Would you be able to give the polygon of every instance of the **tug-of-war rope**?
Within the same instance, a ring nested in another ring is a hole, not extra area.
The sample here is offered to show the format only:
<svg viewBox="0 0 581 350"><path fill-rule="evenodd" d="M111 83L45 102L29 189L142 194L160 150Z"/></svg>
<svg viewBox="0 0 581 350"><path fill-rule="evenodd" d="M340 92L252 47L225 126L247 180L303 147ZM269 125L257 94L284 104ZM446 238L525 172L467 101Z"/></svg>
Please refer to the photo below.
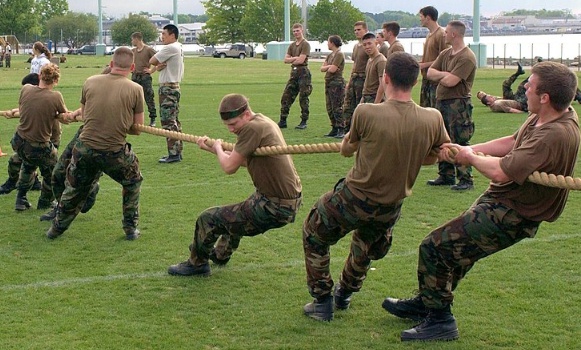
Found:
<svg viewBox="0 0 581 350"><path fill-rule="evenodd" d="M253 154L259 156L289 154L338 153L340 150L341 143L321 143L317 144L303 144L297 145L275 146L259 147ZM550 187L573 190L581 190L581 178L575 178L568 176L549 174L542 172L535 171L526 179L530 182ZM145 133L183 141L186 142L197 143L201 137L174 131L167 130L144 125L137 125L137 129ZM18 112L9 110L10 111L0 111L0 114L8 118L15 118L19 117ZM234 148L234 143L222 142L223 150L232 151ZM208 146L212 147L216 140L210 138L205 141ZM455 154L457 150L450 149L451 153Z"/></svg>
<svg viewBox="0 0 581 350"><path fill-rule="evenodd" d="M341 143L325 143L323 144L315 144L259 147L254 154L258 156L288 154L332 153L340 152ZM575 178L568 176L549 174L542 172L535 171L528 177L528 181L534 183L550 187L573 190L581 190L581 178ZM142 125L136 126L142 132L188 142L197 143L200 137L179 132L173 131ZM222 145L224 149L230 151L234 149L234 144L223 142ZM211 147L215 141L214 139L207 139L206 144ZM452 150L450 151L455 154Z"/></svg>

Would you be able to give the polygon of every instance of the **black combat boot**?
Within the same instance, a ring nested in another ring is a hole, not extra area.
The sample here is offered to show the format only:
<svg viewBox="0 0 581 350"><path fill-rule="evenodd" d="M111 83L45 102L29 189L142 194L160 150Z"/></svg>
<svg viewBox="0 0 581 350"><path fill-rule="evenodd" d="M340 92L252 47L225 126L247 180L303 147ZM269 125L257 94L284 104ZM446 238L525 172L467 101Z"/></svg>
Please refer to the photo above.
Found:
<svg viewBox="0 0 581 350"><path fill-rule="evenodd" d="M334 294L333 292L335 307L337 309L345 310L349 308L353 292L345 290L340 284L336 284L334 288Z"/></svg>
<svg viewBox="0 0 581 350"><path fill-rule="evenodd" d="M520 75L525 74L525 72L523 68L520 63L521 62L517 62L517 68L518 66L516 74L517 76Z"/></svg>
<svg viewBox="0 0 581 350"><path fill-rule="evenodd" d="M451 176L444 176L440 175L437 179L433 180L429 180L428 179L427 184L431 186L450 186L455 185L455 178Z"/></svg>
<svg viewBox="0 0 581 350"><path fill-rule="evenodd" d="M333 295L328 295L326 296L317 298L312 302L305 305L303 309L305 315L311 318L321 321L332 321L334 312L333 309Z"/></svg>
<svg viewBox="0 0 581 350"><path fill-rule="evenodd" d="M307 120L303 119L302 119L300 123L296 126L295 125L295 129L299 129L302 130L307 128Z"/></svg>
<svg viewBox="0 0 581 350"><path fill-rule="evenodd" d="M447 341L459 339L459 334L456 321L450 309L450 305L448 305L442 309L430 309L430 310L426 318L419 324L410 329L406 330L401 333L401 341L413 341L415 340L424 341L442 340Z"/></svg>
<svg viewBox="0 0 581 350"><path fill-rule="evenodd" d="M282 128L287 128L287 118L281 116L279 121L278 124L279 128L284 129Z"/></svg>
<svg viewBox="0 0 581 350"><path fill-rule="evenodd" d="M346 133L345 129L343 128L338 128L337 133L334 137L338 139L343 139Z"/></svg>
<svg viewBox="0 0 581 350"><path fill-rule="evenodd" d="M7 179L5 183L0 186L0 195L7 194L13 191L16 187L16 181L14 181L10 179Z"/></svg>
<svg viewBox="0 0 581 350"><path fill-rule="evenodd" d="M385 310L394 315L398 317L403 318L411 319L415 321L420 321L427 317L429 310L425 306L419 295L415 297L410 299L403 299L387 298L383 301L382 306Z"/></svg>
<svg viewBox="0 0 581 350"><path fill-rule="evenodd" d="M333 126L330 132L329 133L324 135L326 137L335 137L337 134L337 130L338 128Z"/></svg>
<svg viewBox="0 0 581 350"><path fill-rule="evenodd" d="M16 198L15 209L17 211L23 211L28 209L32 206L31 205L27 198L26 193L27 195L27 191L21 190L19 190Z"/></svg>

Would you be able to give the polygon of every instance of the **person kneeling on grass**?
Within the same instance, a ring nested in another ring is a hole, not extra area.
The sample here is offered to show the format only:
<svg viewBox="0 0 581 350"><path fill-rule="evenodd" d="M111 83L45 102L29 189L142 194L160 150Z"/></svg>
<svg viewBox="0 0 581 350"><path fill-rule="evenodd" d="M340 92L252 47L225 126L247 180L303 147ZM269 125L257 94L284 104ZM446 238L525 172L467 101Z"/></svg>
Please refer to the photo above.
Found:
<svg viewBox="0 0 581 350"><path fill-rule="evenodd" d="M226 264L244 236L254 236L293 222L302 200L302 186L290 155L254 156L256 148L268 146L287 146L283 136L277 124L269 118L253 112L250 108L247 97L239 94L228 94L222 100L219 107L221 119L229 131L237 135L237 140L233 151L224 151L221 140L216 140L211 148L206 143L208 137L203 137L198 140L199 147L216 155L223 171L228 174L234 174L241 166L247 168L256 190L250 197L240 203L206 209L197 219L193 242L190 246L190 256L187 261L168 267L168 274L187 276L195 275L208 277L211 273L209 259L218 265Z"/></svg>
<svg viewBox="0 0 581 350"><path fill-rule="evenodd" d="M534 237L542 221L554 222L563 211L569 191L528 182L526 178L536 171L565 176L572 176L574 170L580 142L578 116L570 106L577 88L577 77L564 65L552 62L541 62L534 66L526 88L529 117L517 132L512 135L473 146L444 145L439 155L448 161L473 166L491 181L489 188L465 212L431 232L420 244L417 274L419 285L419 294L411 299L386 298L382 306L390 313L396 316L421 321L418 325L401 333L401 340L456 340L459 335L455 319L451 312L451 305L454 299L453 292L465 275L477 261L509 247L526 238ZM452 158L447 150L452 146L460 151ZM475 152L481 152L491 156L480 156Z"/></svg>

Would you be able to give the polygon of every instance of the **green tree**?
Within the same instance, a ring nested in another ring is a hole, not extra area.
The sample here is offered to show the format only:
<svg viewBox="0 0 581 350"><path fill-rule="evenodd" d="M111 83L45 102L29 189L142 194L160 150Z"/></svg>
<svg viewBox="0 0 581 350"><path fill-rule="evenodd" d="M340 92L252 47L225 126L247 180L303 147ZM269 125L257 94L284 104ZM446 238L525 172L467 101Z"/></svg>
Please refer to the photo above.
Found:
<svg viewBox="0 0 581 350"><path fill-rule="evenodd" d="M34 10L35 4L35 0L0 0L0 34L9 34L21 37L28 35L29 38L40 35L42 31L40 26L38 14Z"/></svg>
<svg viewBox="0 0 581 350"><path fill-rule="evenodd" d="M358 21L365 20L364 14L352 5L350 1L342 0L335 0L332 2L329 0L319 0L315 6L313 6L310 14L308 26L309 30L309 38L315 39L321 41L327 40L329 35L339 35L345 41L356 39L353 32L353 24Z"/></svg>
<svg viewBox="0 0 581 350"><path fill-rule="evenodd" d="M118 45L128 45L132 42L130 37L133 32L142 32L144 42L152 42L158 38L157 28L145 17L138 15L131 15L128 17L120 20L114 23L111 27L111 34L113 42Z"/></svg>
<svg viewBox="0 0 581 350"><path fill-rule="evenodd" d="M244 30L241 23L245 13L247 4L247 0L207 0L202 2L205 8L208 19L206 23L205 30L209 41L218 43L231 42L229 43L240 42L246 42Z"/></svg>
<svg viewBox="0 0 581 350"><path fill-rule="evenodd" d="M245 38L250 42L262 43L264 44L270 41L283 41L285 36L284 29L284 0L256 0L254 1L249 1L242 22L242 26L245 31ZM300 12L299 7L295 4L291 2L290 16L291 24L300 22Z"/></svg>
<svg viewBox="0 0 581 350"><path fill-rule="evenodd" d="M35 12L40 15L40 24L43 25L49 20L54 17L58 16L62 16L66 14L69 9L67 0L35 0Z"/></svg>
<svg viewBox="0 0 581 350"><path fill-rule="evenodd" d="M95 35L98 31L97 21L97 17L93 15L82 13L68 12L62 16L57 16L49 19L45 27L45 30L55 37L54 33L58 33L59 41L61 30L63 40L68 47L79 47L85 44L92 43L95 39Z"/></svg>

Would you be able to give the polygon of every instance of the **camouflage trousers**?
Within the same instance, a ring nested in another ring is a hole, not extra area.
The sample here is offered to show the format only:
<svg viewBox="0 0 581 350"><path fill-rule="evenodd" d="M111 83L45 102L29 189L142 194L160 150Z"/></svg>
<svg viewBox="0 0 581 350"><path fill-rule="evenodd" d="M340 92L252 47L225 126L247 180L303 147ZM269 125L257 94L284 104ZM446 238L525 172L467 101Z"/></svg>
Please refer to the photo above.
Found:
<svg viewBox="0 0 581 350"><path fill-rule="evenodd" d="M179 88L175 88L168 86L160 86L159 89L160 116L162 128L168 130L182 132L181 125L179 119L179 105L181 94ZM182 141L168 138L166 140L169 155L177 155L182 153L183 147Z"/></svg>
<svg viewBox="0 0 581 350"><path fill-rule="evenodd" d="M528 109L525 84L528 82L528 78L523 80L518 86L515 94L512 89L511 85L515 82L519 75L514 74L504 81L502 85L503 91L503 99L513 100L517 101L520 105L519 110L527 111Z"/></svg>
<svg viewBox="0 0 581 350"><path fill-rule="evenodd" d="M282 199L270 198L256 192L244 201L236 204L210 208L201 213L196 222L193 242L190 259L191 263L197 266L207 263L210 253L214 250L217 258L221 260L228 260L239 245L241 238L245 236L254 236L265 232L271 229L282 227L289 223L294 222L297 211L302 201L302 197L295 199Z"/></svg>
<svg viewBox="0 0 581 350"><path fill-rule="evenodd" d="M39 202L50 203L54 199L50 180L53 169L57 161L57 150L51 142L37 143L25 141L17 132L11 140L12 149L17 153L20 160L22 161L19 172L19 176L16 187L20 193L26 194L34 184L37 167L43 178Z"/></svg>
<svg viewBox="0 0 581 350"><path fill-rule="evenodd" d="M339 79L331 80L325 82L326 109L331 123L331 127L343 127L341 118L342 112L342 107L344 99L345 93L345 82L342 77Z"/></svg>
<svg viewBox="0 0 581 350"><path fill-rule="evenodd" d="M281 98L281 109L280 116L281 120L286 120L290 112L290 109L295 100L298 95L301 111L301 120L306 122L309 117L309 97L312 92L311 73L307 66L300 66L298 67L293 67Z"/></svg>
<svg viewBox="0 0 581 350"><path fill-rule="evenodd" d="M56 217L53 222L53 229L60 233L66 231L74 219L78 215L92 188L103 172L122 185L123 213L122 225L126 233L138 225L140 188L143 178L139 169L139 161L128 142L121 150L114 152L98 151L88 147L78 139L72 151L72 156L67 171L65 183L66 187L61 197Z"/></svg>
<svg viewBox="0 0 581 350"><path fill-rule="evenodd" d="M474 133L475 126L472 117L473 106L469 98L458 98L460 99L438 100L436 105L438 110L441 112L446 129L451 139L451 142L464 146L469 145L469 142ZM471 166L464 166L456 165L446 162L438 162L439 171L439 175L443 177L452 178L457 177L458 180L473 181Z"/></svg>
<svg viewBox="0 0 581 350"><path fill-rule="evenodd" d="M132 73L132 80L142 86L144 94L144 98L147 106L150 118L155 119L156 117L156 108L154 96L154 92L152 84L152 78L150 74L142 74Z"/></svg>
<svg viewBox="0 0 581 350"><path fill-rule="evenodd" d="M375 103L375 101L377 94L366 94L362 96L362 99L360 103Z"/></svg>
<svg viewBox="0 0 581 350"><path fill-rule="evenodd" d="M362 93L365 80L365 74L360 74L358 75L353 75L350 80L347 86L345 93L345 98L343 103L342 126L347 129L349 129L351 124L351 119L355 109L362 99L363 95Z"/></svg>
<svg viewBox="0 0 581 350"><path fill-rule="evenodd" d="M471 207L458 217L446 223L430 233L421 243L419 249L418 278L421 297L427 307L439 309L453 302L453 292L460 281L473 266L475 262L511 246L525 238L531 238L535 236L540 223L528 220L524 218L514 210L509 208L485 192Z"/></svg>
<svg viewBox="0 0 581 350"><path fill-rule="evenodd" d="M59 201L65 189L66 171L70 163L72 156L74 146L77 142L84 125L81 125L75 135L62 152L54 168L52 173L51 180L52 190L55 198ZM98 191L98 183L99 182L95 181L90 192L94 192ZM102 171L99 176L99 178L102 174Z"/></svg>
<svg viewBox="0 0 581 350"><path fill-rule="evenodd" d="M303 242L308 288L311 295L316 298L327 296L332 292L333 282L330 272L330 247L350 232L353 231L350 251L341 274L340 281L341 286L347 291L356 292L360 290L372 260L379 260L387 254L392 244L392 230L399 218L403 200L390 205L382 205L367 199L363 200L357 197L345 186L343 178L336 185L334 189L320 197L311 210L303 225Z"/></svg>
<svg viewBox="0 0 581 350"><path fill-rule="evenodd" d="M429 107L436 108L436 91L438 83L431 81L427 78L423 78L422 80L420 94L420 107Z"/></svg>

